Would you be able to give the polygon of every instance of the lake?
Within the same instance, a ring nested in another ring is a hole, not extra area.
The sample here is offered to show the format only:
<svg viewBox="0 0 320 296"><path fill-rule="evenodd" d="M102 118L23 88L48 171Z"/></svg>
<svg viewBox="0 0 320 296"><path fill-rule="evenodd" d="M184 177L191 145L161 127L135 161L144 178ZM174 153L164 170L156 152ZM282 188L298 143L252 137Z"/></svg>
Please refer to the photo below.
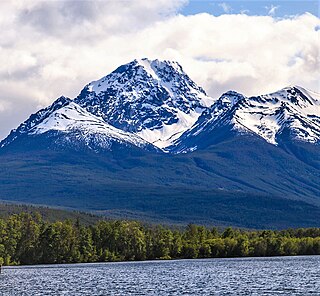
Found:
<svg viewBox="0 0 320 296"><path fill-rule="evenodd" d="M0 276L0 295L30 295L34 296L41 295L122 295L236 295L320 295L320 256L303 256L299 257L247 258L188 260L156 261L113 263L54 265L49 265L14 267L4 267Z"/></svg>

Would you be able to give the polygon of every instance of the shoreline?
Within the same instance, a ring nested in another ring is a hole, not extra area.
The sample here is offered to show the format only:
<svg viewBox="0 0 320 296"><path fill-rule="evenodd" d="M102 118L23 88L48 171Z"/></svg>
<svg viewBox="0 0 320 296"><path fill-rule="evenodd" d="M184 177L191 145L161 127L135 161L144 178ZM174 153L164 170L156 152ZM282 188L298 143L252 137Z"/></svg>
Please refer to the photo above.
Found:
<svg viewBox="0 0 320 296"><path fill-rule="evenodd" d="M172 262L193 261L205 261L224 260L228 261L233 260L271 259L297 258L310 257L320 257L320 254L315 254L313 255L293 255L259 256L237 257L222 257L200 258L185 258L163 259L137 260L125 261L121 261L103 262L105 261L98 262L64 263L46 263L25 265L10 265L2 266L2 270L6 269L6 270L10 269L21 268L55 268L55 267L59 268L62 266L66 266L89 265L102 265L109 264L113 265L118 264L133 264L164 263Z"/></svg>

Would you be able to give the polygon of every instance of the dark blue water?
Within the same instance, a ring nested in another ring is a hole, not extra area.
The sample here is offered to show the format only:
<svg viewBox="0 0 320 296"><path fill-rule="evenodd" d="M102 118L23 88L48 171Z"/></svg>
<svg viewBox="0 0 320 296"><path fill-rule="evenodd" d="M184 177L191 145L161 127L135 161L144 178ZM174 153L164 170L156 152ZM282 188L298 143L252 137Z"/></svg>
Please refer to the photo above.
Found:
<svg viewBox="0 0 320 296"><path fill-rule="evenodd" d="M29 266L25 267L5 267L0 277L0 295L81 295L200 295L320 295L320 256L304 256L299 257L250 258L236 259L183 260L171 261L159 261L120 263L86 264Z"/></svg>

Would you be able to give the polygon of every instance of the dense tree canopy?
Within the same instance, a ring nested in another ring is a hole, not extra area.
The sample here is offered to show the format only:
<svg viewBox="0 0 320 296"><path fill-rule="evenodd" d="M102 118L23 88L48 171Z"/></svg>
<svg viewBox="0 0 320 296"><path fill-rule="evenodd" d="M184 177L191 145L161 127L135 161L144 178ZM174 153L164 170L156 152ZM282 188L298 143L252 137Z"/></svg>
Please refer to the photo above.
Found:
<svg viewBox="0 0 320 296"><path fill-rule="evenodd" d="M160 226L145 226L140 223L132 221L100 221L90 226L84 226L77 222L68 221L58 222L45 222L39 214L32 215L25 213L13 215L5 219L0 219L0 262L6 265L13 264L66 263L159 259L190 258L233 257L258 256L299 255L311 255L320 254L320 228L296 229L291 229L279 231L264 230L258 231L249 231L227 228L221 233L215 228L210 229L203 226L189 225L183 230L179 230Z"/></svg>

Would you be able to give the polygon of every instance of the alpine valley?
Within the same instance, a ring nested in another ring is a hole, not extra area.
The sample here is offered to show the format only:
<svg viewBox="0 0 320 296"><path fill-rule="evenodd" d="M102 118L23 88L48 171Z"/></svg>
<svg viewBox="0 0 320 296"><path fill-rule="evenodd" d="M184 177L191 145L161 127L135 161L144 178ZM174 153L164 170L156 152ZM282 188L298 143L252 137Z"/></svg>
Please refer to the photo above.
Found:
<svg viewBox="0 0 320 296"><path fill-rule="evenodd" d="M50 106L32 115L0 142L0 199L7 201L31 204L38 204L89 211L113 217L174 224L196 223L210 225L228 225L253 228L320 227L320 95L298 86L289 86L270 94L251 97L230 90L217 98L212 98L188 76L177 62L142 59L121 66L110 74L85 86L75 99L60 97Z"/></svg>

